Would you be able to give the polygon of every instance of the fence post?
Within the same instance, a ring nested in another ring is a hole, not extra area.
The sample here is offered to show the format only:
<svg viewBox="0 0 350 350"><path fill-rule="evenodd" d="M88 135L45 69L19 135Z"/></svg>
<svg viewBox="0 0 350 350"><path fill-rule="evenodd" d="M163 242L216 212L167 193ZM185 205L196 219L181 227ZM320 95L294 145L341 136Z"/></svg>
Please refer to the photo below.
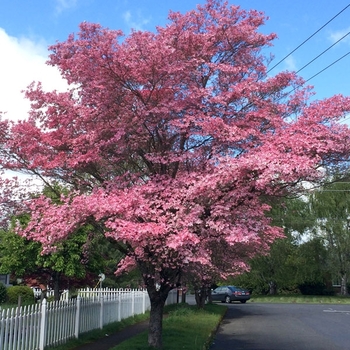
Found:
<svg viewBox="0 0 350 350"><path fill-rule="evenodd" d="M118 322L121 321L121 292L119 292L118 297Z"/></svg>
<svg viewBox="0 0 350 350"><path fill-rule="evenodd" d="M39 350L44 350L45 346L46 330L46 325L47 307L47 301L45 297L42 301L41 308L41 319L40 326L39 345Z"/></svg>
<svg viewBox="0 0 350 350"><path fill-rule="evenodd" d="M100 299L100 305L101 303L100 308L100 329L104 328L103 327L104 310L104 297L101 292Z"/></svg>
<svg viewBox="0 0 350 350"><path fill-rule="evenodd" d="M132 308L131 313L133 317L135 313L135 290L132 290L131 294L132 298L132 302L131 304Z"/></svg>
<svg viewBox="0 0 350 350"><path fill-rule="evenodd" d="M146 294L143 290L142 295L142 313L144 314L146 311L146 305L145 307L146 301Z"/></svg>
<svg viewBox="0 0 350 350"><path fill-rule="evenodd" d="M75 324L75 338L77 338L79 337L80 321L81 303L81 299L80 295L78 295L76 301L76 307Z"/></svg>

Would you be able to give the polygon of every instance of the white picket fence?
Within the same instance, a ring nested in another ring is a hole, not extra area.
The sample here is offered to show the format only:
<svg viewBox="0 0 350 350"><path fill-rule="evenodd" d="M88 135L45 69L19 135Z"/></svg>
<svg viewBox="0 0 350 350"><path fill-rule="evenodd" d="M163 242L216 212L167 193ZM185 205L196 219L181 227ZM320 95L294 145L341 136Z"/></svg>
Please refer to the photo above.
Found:
<svg viewBox="0 0 350 350"><path fill-rule="evenodd" d="M41 299L40 298L42 294L42 290L38 287L31 287L31 288L33 291L34 296L35 300ZM67 300L69 296L69 291L67 290L65 290L61 293L60 300ZM52 289L48 289L45 294L47 298L53 298L54 296L54 290Z"/></svg>
<svg viewBox="0 0 350 350"><path fill-rule="evenodd" d="M109 323L116 322L135 315L145 313L150 307L150 301L146 290L131 290L117 289L89 290L80 290L76 299L47 302L45 298L41 304L19 307L0 311L0 350L44 350L45 347L63 344L73 338L78 338L80 334L96 329L101 328ZM176 289L169 294L166 304L176 303L177 299L176 294Z"/></svg>

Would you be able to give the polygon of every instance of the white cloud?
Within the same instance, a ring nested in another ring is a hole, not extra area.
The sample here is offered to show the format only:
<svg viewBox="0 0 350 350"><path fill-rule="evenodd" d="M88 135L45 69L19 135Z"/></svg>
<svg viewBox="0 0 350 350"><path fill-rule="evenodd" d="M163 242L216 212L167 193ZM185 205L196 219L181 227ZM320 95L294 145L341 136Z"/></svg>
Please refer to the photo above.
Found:
<svg viewBox="0 0 350 350"><path fill-rule="evenodd" d="M21 91L25 89L33 81L41 81L45 90L52 90L56 89L62 91L66 89L66 84L55 67L45 65L49 53L46 46L42 43L33 41L27 38L16 38L10 36L0 27L0 45L1 49L0 62L0 112L6 112L4 118L14 120L22 119L26 118L30 107L29 101L24 98L24 94Z"/></svg>
<svg viewBox="0 0 350 350"><path fill-rule="evenodd" d="M296 71L297 69L297 67L295 59L291 56L290 56L285 59L285 65L287 70L290 71Z"/></svg>
<svg viewBox="0 0 350 350"><path fill-rule="evenodd" d="M131 20L131 15L130 11L125 11L127 12L123 13L123 17L124 21L128 24L130 24Z"/></svg>
<svg viewBox="0 0 350 350"><path fill-rule="evenodd" d="M59 14L64 11L71 8L75 7L77 5L77 1L79 0L56 0L56 13Z"/></svg>
<svg viewBox="0 0 350 350"><path fill-rule="evenodd" d="M341 39L341 42L346 43L350 43L350 27L347 28L342 30L332 32L329 36L330 41L333 43L334 43Z"/></svg>
<svg viewBox="0 0 350 350"><path fill-rule="evenodd" d="M146 25L151 22L149 18L145 18L139 10L136 15L136 16L131 13L130 11L127 11L123 13L123 18L126 24L130 29L139 30L143 30Z"/></svg>

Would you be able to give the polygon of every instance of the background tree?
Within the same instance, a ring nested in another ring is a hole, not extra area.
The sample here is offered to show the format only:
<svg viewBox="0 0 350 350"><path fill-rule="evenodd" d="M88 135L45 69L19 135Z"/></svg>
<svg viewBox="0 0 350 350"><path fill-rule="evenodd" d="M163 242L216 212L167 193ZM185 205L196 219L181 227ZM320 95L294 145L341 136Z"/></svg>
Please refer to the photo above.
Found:
<svg viewBox="0 0 350 350"><path fill-rule="evenodd" d="M284 239L276 240L272 246L270 254L260 258L253 264L259 269L265 269L265 273L260 276L270 276L269 289L269 294L277 294L277 289L284 290L296 290L298 285L304 281L302 271L307 274L305 268L315 267L314 257L311 251L308 256L309 260L302 259L303 253L302 242L304 235L309 235L314 226L314 220L310 212L309 204L305 195L298 197L290 197L278 199L274 199L271 210L269 214L272 218L274 224L283 227L285 235Z"/></svg>
<svg viewBox="0 0 350 350"><path fill-rule="evenodd" d="M273 198L271 202L271 209L268 215L270 216L274 224L284 228L285 237L275 240L271 246L270 250L262 255L254 257L250 262L250 271L235 279L233 283L245 286L258 294L277 294L278 290L292 291L297 289L298 282L296 279L296 272L299 268L296 263L299 252L299 236L309 230L313 223L309 216L309 208L307 202L300 198Z"/></svg>
<svg viewBox="0 0 350 350"><path fill-rule="evenodd" d="M253 280L249 283L252 285L252 289L258 293L261 292L273 295L277 294L278 290L287 290L292 289L295 285L291 277L293 274L293 268L290 263L292 257L296 246L291 241L289 237L284 239L280 239L273 244L268 255L259 256L251 261L251 272L247 277ZM253 281L255 282L253 286Z"/></svg>
<svg viewBox="0 0 350 350"><path fill-rule="evenodd" d="M105 262L100 254L100 246L97 241L96 237L89 237L89 232L86 227L78 230L63 242L57 244L57 250L49 254L43 255L41 253L43 249L41 243L24 238L15 233L13 229L8 231L0 230L0 271L3 273L10 273L15 277L22 278L30 283L36 283L43 286L43 293L47 287L53 288L55 300L59 300L61 290L81 286L95 286L99 272L104 270Z"/></svg>
<svg viewBox="0 0 350 350"><path fill-rule="evenodd" d="M310 203L311 209L316 219L316 223L313 234L323 240L328 252L328 265L332 272L334 280L341 280L341 294L344 295L348 294L347 287L348 278L350 270L350 183L339 180L320 189L313 192L310 198Z"/></svg>
<svg viewBox="0 0 350 350"><path fill-rule="evenodd" d="M83 226L79 228L67 239L56 243L56 249L49 254L41 255L43 248L41 243L22 237L15 232L15 226L26 227L30 219L30 214L23 213L12 218L12 223L8 230L0 230L0 271L4 273L9 273L18 278L23 278L30 283L34 282L43 286L43 292L45 292L47 287L53 288L55 300L59 300L60 294L60 290L72 287L91 285L92 286L96 284L99 272L104 271L106 266L106 259L110 258L111 254L111 244L106 240L101 240L102 236L93 231L93 227L88 225ZM66 190L56 183L44 188L42 193L54 203L60 205L60 197ZM114 268L116 265L116 257L114 253Z"/></svg>
<svg viewBox="0 0 350 350"><path fill-rule="evenodd" d="M275 224L284 227L285 238L276 240L267 254L253 258L250 264L250 271L234 279L233 282L251 289L258 294L275 294L278 292L286 293L299 292L299 286L322 286L322 292L329 293L331 285L331 263L329 260L329 252L322 236L313 234L317 226L317 219L310 203L309 196L306 195L302 198L286 198L278 200L274 200L272 208L269 214L273 219Z"/></svg>
<svg viewBox="0 0 350 350"><path fill-rule="evenodd" d="M117 242L115 246L125 255L118 268L118 273L138 267L151 300L149 346L162 348L162 311L169 292L178 283L186 269L193 266L215 270L223 276L232 273L232 266L245 267L246 260L267 249L274 240L282 235L282 230L272 225L266 214L270 207L265 198L302 190L301 179L319 180L323 173L318 168L349 159L349 129L336 123L350 110L350 99L338 96L308 104L309 88L302 89L303 81L291 72L282 72L275 76L267 76L266 64L270 61L260 53L276 36L259 33L258 29L265 21L264 15L256 11L244 11L220 1L208 0L204 5L185 14L170 13L167 27L158 27L155 33L135 31L123 40L121 31L108 30L96 24L82 23L77 36L71 35L66 41L52 46L49 64L57 67L70 85L70 90L64 93L43 91L41 84L32 84L25 93L32 103L29 119L16 123L2 122L0 157L4 168L34 173L45 181L61 181L72 190L57 203L44 196L30 199L27 203L32 218L27 227L19 230L23 236L40 241L46 254L80 227L89 224ZM212 248L218 242L225 242L231 265L216 267Z"/></svg>
<svg viewBox="0 0 350 350"><path fill-rule="evenodd" d="M305 294L305 287L309 290L309 294L334 294L332 287L331 268L329 264L328 257L329 253L324 243L324 240L317 237L310 237L307 241L298 244L295 256L293 258L293 264L294 268L292 276L300 291Z"/></svg>
<svg viewBox="0 0 350 350"><path fill-rule="evenodd" d="M15 219L13 217L12 222L12 230L0 230L0 268L1 273L15 273L15 277L23 277L27 271L35 271L37 267L35 263L38 253L40 254L42 248L40 242L27 240L13 232L13 228ZM22 223L27 223L29 219L29 215L22 215L15 218Z"/></svg>

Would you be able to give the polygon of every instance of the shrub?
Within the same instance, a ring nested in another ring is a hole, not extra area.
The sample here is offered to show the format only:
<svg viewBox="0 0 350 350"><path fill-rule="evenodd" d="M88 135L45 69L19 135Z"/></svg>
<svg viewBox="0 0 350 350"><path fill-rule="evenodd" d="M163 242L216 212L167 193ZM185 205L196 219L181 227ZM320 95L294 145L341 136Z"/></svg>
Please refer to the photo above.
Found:
<svg viewBox="0 0 350 350"><path fill-rule="evenodd" d="M321 282L320 282L307 281L303 283L298 285L298 287L300 291L303 295L333 295L334 291L327 288L326 284Z"/></svg>
<svg viewBox="0 0 350 350"><path fill-rule="evenodd" d="M3 303L7 301L7 290L6 286L2 283L0 281L0 303Z"/></svg>
<svg viewBox="0 0 350 350"><path fill-rule="evenodd" d="M24 302L34 302L34 295L33 291L30 287L26 286L12 286L7 289L8 301L10 303L16 304L18 301L19 296L21 296L21 301Z"/></svg>
<svg viewBox="0 0 350 350"><path fill-rule="evenodd" d="M283 288L282 288L278 290L278 294L285 295L292 295L301 294L301 292L298 286L289 286L291 287Z"/></svg>

